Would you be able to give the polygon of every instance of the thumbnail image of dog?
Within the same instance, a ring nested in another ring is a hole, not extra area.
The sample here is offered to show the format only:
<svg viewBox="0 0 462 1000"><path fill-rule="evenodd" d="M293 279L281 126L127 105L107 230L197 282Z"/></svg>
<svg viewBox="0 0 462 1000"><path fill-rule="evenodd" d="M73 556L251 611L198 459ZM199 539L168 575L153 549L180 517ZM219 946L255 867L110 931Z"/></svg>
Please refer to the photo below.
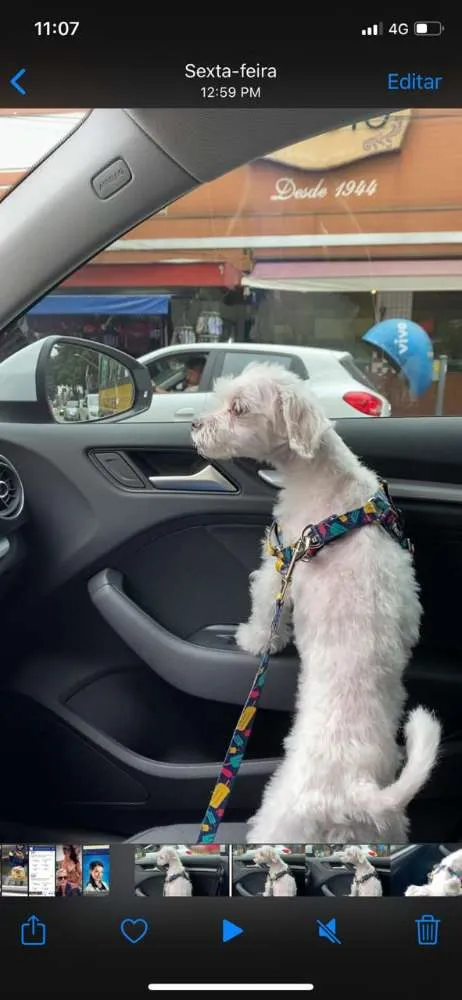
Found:
<svg viewBox="0 0 462 1000"><path fill-rule="evenodd" d="M406 889L405 896L462 896L462 848L446 856L429 874L427 883L421 886L411 885Z"/></svg>
<svg viewBox="0 0 462 1000"><path fill-rule="evenodd" d="M272 896L289 897L297 895L297 888L295 879L291 874L288 866L282 859L274 846L268 845L262 845L257 850L254 857L254 864L266 867L268 870L263 896L268 897Z"/></svg>
<svg viewBox="0 0 462 1000"><path fill-rule="evenodd" d="M156 862L157 867L166 870L163 891L164 897L187 897L192 896L192 886L190 878L181 861L178 853L173 846L167 845L161 848L157 853Z"/></svg>
<svg viewBox="0 0 462 1000"><path fill-rule="evenodd" d="M354 868L354 877L351 885L350 896L354 897L363 896L361 897L383 896L382 885L373 865L369 861L366 853L363 848L357 845L349 845L342 851L337 852L332 856L341 862Z"/></svg>
<svg viewBox="0 0 462 1000"><path fill-rule="evenodd" d="M422 611L411 553L378 524L366 524L339 537L310 560L296 563L286 604L270 649L275 654L287 645L293 633L301 664L294 722L284 745L284 757L265 789L261 806L248 824L247 842L406 842L408 833L407 806L426 782L437 759L441 728L436 718L423 707L414 708L405 722L406 750L404 764L397 740L406 698L402 676L418 638ZM199 454L212 461L246 457L278 468L283 484L273 512L287 546L296 544L306 527L364 506L380 490L380 480L346 445L303 380L280 365L251 364L238 377L218 379L215 385L218 407L192 424L192 439ZM258 657L266 648L281 578L265 543L261 565L251 576L251 615L239 628L236 636L239 648Z"/></svg>

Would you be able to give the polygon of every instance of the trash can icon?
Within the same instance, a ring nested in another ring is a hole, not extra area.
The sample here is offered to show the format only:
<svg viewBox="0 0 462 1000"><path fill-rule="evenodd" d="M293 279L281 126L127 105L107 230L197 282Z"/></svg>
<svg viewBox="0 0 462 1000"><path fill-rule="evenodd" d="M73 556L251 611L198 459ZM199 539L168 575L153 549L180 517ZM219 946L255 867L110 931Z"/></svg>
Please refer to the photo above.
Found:
<svg viewBox="0 0 462 1000"><path fill-rule="evenodd" d="M417 942L419 946L424 946L437 945L439 941L439 929L441 921L430 914L425 914L416 920L417 932Z"/></svg>

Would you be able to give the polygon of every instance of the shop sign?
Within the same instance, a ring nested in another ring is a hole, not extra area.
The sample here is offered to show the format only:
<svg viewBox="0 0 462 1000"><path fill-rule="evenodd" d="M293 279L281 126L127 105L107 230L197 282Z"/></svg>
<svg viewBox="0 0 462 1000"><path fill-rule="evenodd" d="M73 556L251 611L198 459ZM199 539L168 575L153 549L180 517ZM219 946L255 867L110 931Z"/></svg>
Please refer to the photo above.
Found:
<svg viewBox="0 0 462 1000"><path fill-rule="evenodd" d="M337 129L284 148L265 157L269 161L285 165L298 170L322 171L341 167L374 156L399 151L402 147L412 114L410 109L389 113Z"/></svg>
<svg viewBox="0 0 462 1000"><path fill-rule="evenodd" d="M314 184L302 186L289 176L282 176L276 179L273 192L270 196L270 201L291 201L298 200L305 201L322 200L329 197L338 198L368 198L376 194L379 188L379 183L376 178L366 179L359 177L352 177L342 181L330 182L323 177Z"/></svg>

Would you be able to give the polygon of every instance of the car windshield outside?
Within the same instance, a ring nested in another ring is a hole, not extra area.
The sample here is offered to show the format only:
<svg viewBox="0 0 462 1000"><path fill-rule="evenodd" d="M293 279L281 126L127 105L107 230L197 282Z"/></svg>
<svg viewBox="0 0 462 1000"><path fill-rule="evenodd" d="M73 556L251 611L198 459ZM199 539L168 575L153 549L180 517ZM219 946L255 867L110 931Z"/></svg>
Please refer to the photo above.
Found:
<svg viewBox="0 0 462 1000"><path fill-rule="evenodd" d="M173 845L180 858L192 858L197 857L215 855L219 857L227 857L230 849L225 845L221 844L193 845L181 845ZM135 850L135 862L140 865L156 865L157 855L163 845L146 844L137 846Z"/></svg>
<svg viewBox="0 0 462 1000"><path fill-rule="evenodd" d="M306 852L308 856L318 858L327 858L345 849L348 845L344 844L321 844L319 845L306 845ZM359 845L366 855L373 857L379 857L388 858L392 852L392 845L386 844L363 844Z"/></svg>
<svg viewBox="0 0 462 1000"><path fill-rule="evenodd" d="M23 112L16 109L0 108L0 200L31 170L72 132L83 120L86 114L85 110L40 109Z"/></svg>
<svg viewBox="0 0 462 1000"><path fill-rule="evenodd" d="M339 128L276 150L192 191L133 229L97 255L0 334L0 362L35 338L53 333L83 337L117 347L139 358L170 347L170 354L153 361L151 371L154 387L166 392L187 387L184 356L174 350L181 346L239 345L239 353L224 352L223 373L236 374L267 345L282 349L271 360L289 364L287 353L316 348L319 358L305 356L302 370L333 416L416 416L462 414L462 187L459 179L462 150L462 109L408 109L348 123ZM86 109L11 111L0 111L0 196L13 197L16 183L84 120ZM336 363L321 366L319 348Z"/></svg>

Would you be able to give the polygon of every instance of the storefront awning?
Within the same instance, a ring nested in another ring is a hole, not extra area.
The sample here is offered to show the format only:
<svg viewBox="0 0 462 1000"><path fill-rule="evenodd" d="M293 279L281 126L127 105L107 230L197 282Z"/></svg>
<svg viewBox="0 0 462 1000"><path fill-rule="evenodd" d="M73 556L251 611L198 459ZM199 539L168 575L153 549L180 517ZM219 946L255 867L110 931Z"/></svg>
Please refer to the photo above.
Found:
<svg viewBox="0 0 462 1000"><path fill-rule="evenodd" d="M462 291L462 260L419 260L399 260L375 261L299 261L261 262L256 264L250 274L242 278L242 284L251 288L302 292L423 291Z"/></svg>
<svg viewBox="0 0 462 1000"><path fill-rule="evenodd" d="M29 310L29 315L67 315L71 314L110 315L134 315L143 316L154 315L158 316L167 314L170 296L166 295L159 296L137 295L106 295L102 294L86 295L82 294L70 295L57 294L47 296Z"/></svg>
<svg viewBox="0 0 462 1000"><path fill-rule="evenodd" d="M106 290L123 288L129 289L135 294L142 294L149 290L205 287L232 288L239 286L241 279L241 270L226 261L194 260L187 263L181 260L157 261L146 262L141 254L142 262L106 263L91 263L78 270L63 283L64 287L70 289L80 289L84 292L101 288ZM120 260L125 254L113 254L111 249L112 260ZM106 258L110 251L105 251Z"/></svg>

